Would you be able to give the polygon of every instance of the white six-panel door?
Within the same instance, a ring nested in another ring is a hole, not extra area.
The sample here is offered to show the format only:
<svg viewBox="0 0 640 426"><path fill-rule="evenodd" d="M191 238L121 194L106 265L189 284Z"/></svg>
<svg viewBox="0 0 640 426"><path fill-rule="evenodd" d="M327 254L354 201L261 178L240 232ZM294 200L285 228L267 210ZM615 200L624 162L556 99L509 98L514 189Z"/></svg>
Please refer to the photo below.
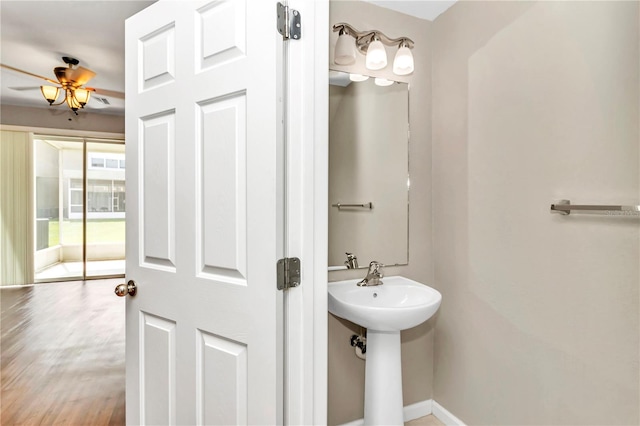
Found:
<svg viewBox="0 0 640 426"><path fill-rule="evenodd" d="M127 424L277 424L282 422L282 294L276 290L276 262L282 245L281 212L279 176L277 66L281 40L275 29L275 12L274 1L232 0L224 1L159 1L126 21L127 278L137 283L137 296L127 298L126 316L127 380Z"/></svg>

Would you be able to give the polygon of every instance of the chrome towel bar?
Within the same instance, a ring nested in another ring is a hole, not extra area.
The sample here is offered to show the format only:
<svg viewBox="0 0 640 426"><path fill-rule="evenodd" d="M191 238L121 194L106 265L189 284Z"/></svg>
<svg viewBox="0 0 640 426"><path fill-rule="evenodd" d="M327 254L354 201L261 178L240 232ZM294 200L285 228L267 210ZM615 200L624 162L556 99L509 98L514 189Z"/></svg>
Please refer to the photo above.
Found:
<svg viewBox="0 0 640 426"><path fill-rule="evenodd" d="M572 205L570 200L562 200L557 203L551 205L550 209L551 213L557 213L565 215L569 215L571 211L587 211L602 212L609 215L636 216L640 216L640 205L632 205L628 206L618 205Z"/></svg>
<svg viewBox="0 0 640 426"><path fill-rule="evenodd" d="M372 201L367 203L359 204L350 204L340 203L332 204L332 207L337 207L339 210L343 208L365 208L372 209L373 207Z"/></svg>

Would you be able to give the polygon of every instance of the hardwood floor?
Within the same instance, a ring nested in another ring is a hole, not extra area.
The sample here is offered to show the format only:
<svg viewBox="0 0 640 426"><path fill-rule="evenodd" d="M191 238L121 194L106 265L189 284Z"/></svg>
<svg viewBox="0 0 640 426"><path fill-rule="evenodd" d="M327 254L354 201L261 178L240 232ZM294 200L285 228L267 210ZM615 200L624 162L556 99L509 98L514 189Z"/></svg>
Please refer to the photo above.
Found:
<svg viewBox="0 0 640 426"><path fill-rule="evenodd" d="M114 296L113 289L122 279L110 279L80 282L40 284L29 287L0 289L1 316L0 321L1 340L0 345L1 366L0 425L123 425L125 421L125 320L124 313L125 299Z"/></svg>

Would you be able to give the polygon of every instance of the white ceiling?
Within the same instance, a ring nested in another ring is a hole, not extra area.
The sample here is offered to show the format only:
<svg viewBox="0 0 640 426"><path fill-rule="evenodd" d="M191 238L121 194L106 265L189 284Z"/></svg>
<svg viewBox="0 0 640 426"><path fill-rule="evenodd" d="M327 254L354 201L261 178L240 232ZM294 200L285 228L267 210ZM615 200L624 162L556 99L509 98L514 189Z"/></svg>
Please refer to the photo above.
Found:
<svg viewBox="0 0 640 426"><path fill-rule="evenodd" d="M455 0L388 0L384 1L376 0L363 0L370 3L420 18L432 21L449 8L457 1Z"/></svg>
<svg viewBox="0 0 640 426"><path fill-rule="evenodd" d="M96 75L87 86L124 92L124 20L156 1L78 0L34 1L20 0L16 1L0 0L0 63L46 77L54 79L53 67L64 66L61 56L70 56L80 60L80 65L95 71ZM0 72L0 103L5 104L49 108L38 88L44 81L3 68ZM388 1L366 0L372 3L424 19L433 20L456 1L443 1ZM124 100L105 96L111 104L108 108L92 98L86 108L94 112L123 115L124 111ZM30 88L25 90L14 90L17 88ZM63 105L56 108L67 108Z"/></svg>
<svg viewBox="0 0 640 426"><path fill-rule="evenodd" d="M56 80L52 68L65 65L62 61L61 56L71 56L80 60L80 65L95 71L96 75L87 85L108 90L124 92L124 20L155 1L88 1L84 0L62 1L14 1L0 0L0 63ZM2 69L0 75L1 80L0 103L5 104L31 106L49 108L39 89L39 85L47 83L37 78ZM95 112L124 115L124 100L105 96L112 105L107 108L92 99L86 108ZM27 90L15 90L10 88L29 88L34 88ZM67 108L63 105L55 108Z"/></svg>

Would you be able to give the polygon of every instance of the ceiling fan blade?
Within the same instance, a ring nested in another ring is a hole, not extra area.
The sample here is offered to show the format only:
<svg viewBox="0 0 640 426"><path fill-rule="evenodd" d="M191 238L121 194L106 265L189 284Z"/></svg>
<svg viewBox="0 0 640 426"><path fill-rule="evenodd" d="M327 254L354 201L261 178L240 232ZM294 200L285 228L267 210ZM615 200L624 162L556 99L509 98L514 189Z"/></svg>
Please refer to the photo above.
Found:
<svg viewBox="0 0 640 426"><path fill-rule="evenodd" d="M20 87L9 87L9 89L19 91L23 91L40 90L40 86L22 86Z"/></svg>
<svg viewBox="0 0 640 426"><path fill-rule="evenodd" d="M114 98L123 99L125 98L125 93L117 91L110 90L104 89L87 87L87 90L89 90L93 91L96 95L100 95Z"/></svg>
<svg viewBox="0 0 640 426"><path fill-rule="evenodd" d="M13 67L4 64L0 64L0 67L4 68L24 74L41 79L53 84L57 85L59 84L58 82L48 78L32 73Z"/></svg>
<svg viewBox="0 0 640 426"><path fill-rule="evenodd" d="M89 69L79 66L78 68L72 69L70 79L80 86L83 86L97 74Z"/></svg>

